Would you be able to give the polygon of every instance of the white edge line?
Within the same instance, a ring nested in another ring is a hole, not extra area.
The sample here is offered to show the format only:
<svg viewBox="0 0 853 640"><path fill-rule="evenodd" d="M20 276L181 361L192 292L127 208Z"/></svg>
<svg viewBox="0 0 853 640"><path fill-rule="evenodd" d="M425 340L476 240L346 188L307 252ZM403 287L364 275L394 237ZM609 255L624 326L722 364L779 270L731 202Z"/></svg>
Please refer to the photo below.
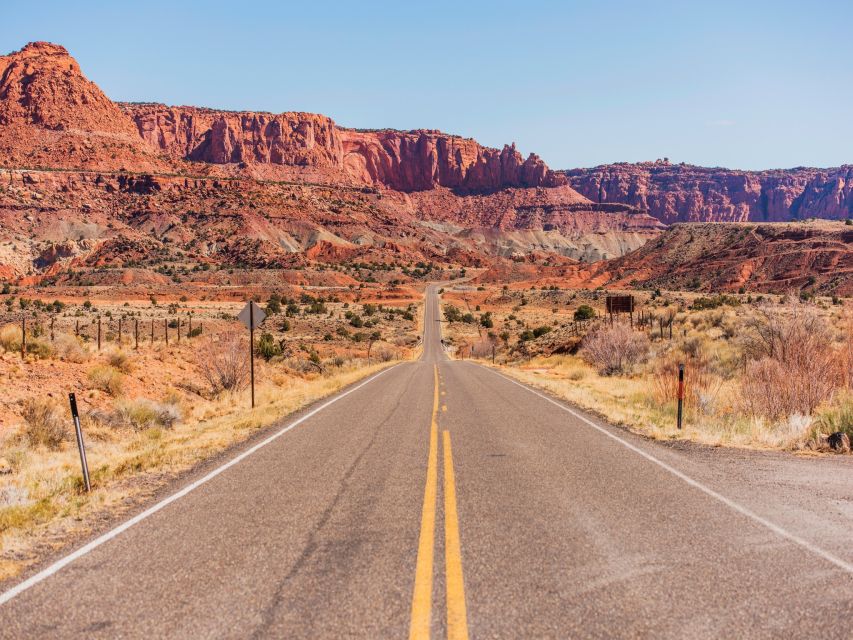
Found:
<svg viewBox="0 0 853 640"><path fill-rule="evenodd" d="M403 363L398 363L378 373L320 405L283 428L217 468L113 529L103 534L80 548L6 591L0 595L0 605L4 604L28 589L48 578L76 560L84 556L105 543L198 488L275 440L336 402L363 387Z"/></svg>
<svg viewBox="0 0 853 640"><path fill-rule="evenodd" d="M745 507L708 487L659 459L595 423L566 405L548 396L489 367L483 367L510 382L549 402L572 415L588 425L680 479L686 483L768 529L785 539L822 558L853 576L853 564L849 563L766 519Z"/></svg>

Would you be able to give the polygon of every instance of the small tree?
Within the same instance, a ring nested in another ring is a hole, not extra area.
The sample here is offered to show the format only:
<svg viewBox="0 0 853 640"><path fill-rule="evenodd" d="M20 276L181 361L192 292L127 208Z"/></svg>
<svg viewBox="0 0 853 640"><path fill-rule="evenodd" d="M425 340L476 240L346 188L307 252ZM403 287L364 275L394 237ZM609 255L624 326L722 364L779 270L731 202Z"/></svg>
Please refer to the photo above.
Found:
<svg viewBox="0 0 853 640"><path fill-rule="evenodd" d="M594 309L590 306L585 304L579 306L574 313L574 320L579 321L583 321L591 319L595 317L595 313Z"/></svg>
<svg viewBox="0 0 853 640"><path fill-rule="evenodd" d="M256 347L256 353L266 361L267 361L276 356L281 355L282 351L281 345L277 342L275 340L271 334L266 332L261 334Z"/></svg>
<svg viewBox="0 0 853 640"><path fill-rule="evenodd" d="M367 357L369 362L371 350L374 343L382 339L381 332L377 330L371 333L368 338L368 346Z"/></svg>
<svg viewBox="0 0 853 640"><path fill-rule="evenodd" d="M455 306L451 304L447 304L444 308L444 314L446 321L450 323L457 322L462 320L462 314L460 310Z"/></svg>

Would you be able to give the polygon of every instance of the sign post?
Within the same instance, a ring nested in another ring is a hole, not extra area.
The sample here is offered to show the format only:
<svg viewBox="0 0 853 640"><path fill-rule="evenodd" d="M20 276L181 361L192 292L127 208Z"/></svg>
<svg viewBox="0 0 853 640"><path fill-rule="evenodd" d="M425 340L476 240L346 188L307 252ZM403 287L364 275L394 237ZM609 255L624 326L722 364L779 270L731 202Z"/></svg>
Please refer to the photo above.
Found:
<svg viewBox="0 0 853 640"><path fill-rule="evenodd" d="M69 396L70 405L75 429L76 438L81 462L84 484L86 492L91 492L91 486L89 473L83 437L75 395L74 393L70 393Z"/></svg>
<svg viewBox="0 0 853 640"><path fill-rule="evenodd" d="M249 347L250 361L251 408L255 408L254 369L254 329L264 321L266 314L254 301L249 301L238 315L238 319L249 329L250 335Z"/></svg>
<svg viewBox="0 0 853 640"><path fill-rule="evenodd" d="M682 428L683 401L684 395L684 364L678 364L678 389L677 422L677 427L680 431Z"/></svg>

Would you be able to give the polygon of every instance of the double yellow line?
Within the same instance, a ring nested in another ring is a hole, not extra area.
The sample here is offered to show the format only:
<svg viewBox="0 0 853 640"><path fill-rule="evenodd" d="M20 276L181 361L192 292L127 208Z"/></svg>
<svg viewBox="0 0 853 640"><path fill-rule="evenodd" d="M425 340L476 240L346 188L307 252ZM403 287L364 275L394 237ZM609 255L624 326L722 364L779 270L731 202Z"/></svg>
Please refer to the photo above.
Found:
<svg viewBox="0 0 853 640"><path fill-rule="evenodd" d="M409 636L410 640L430 639L436 511L438 476L438 436L439 382L437 365L434 365L434 402L431 422L427 470L412 603L412 612ZM467 616L465 601L454 471L452 457L450 434L446 429L443 433L445 547L446 600L447 616L447 636L449 640L468 640Z"/></svg>

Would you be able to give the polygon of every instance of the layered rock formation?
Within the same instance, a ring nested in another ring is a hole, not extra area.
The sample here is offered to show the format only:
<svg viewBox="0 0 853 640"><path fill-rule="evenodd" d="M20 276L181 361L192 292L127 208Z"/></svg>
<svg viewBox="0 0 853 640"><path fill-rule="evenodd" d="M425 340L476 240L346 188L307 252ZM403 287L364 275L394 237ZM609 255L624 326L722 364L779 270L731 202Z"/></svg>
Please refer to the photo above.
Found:
<svg viewBox="0 0 853 640"><path fill-rule="evenodd" d="M843 219L853 216L853 164L831 169L796 168L788 170L744 171L671 164L661 161L652 163L602 165L594 168L565 171L572 187L594 202L613 202L626 203L645 210L665 223L686 222L786 221L812 217L834 219Z"/></svg>
<svg viewBox="0 0 853 640"><path fill-rule="evenodd" d="M366 184L379 184L392 189L409 192L427 190L441 186L468 192L491 191L511 187L558 186L568 184L565 176L551 171L535 153L524 159L513 144L500 150L483 147L473 140L429 130L403 132L394 130L364 131L340 128L327 116L296 112L277 114L250 112L227 112L189 107L171 107L155 104L121 104L122 109L134 122L141 136L151 147L175 160L189 160L217 164L266 165L283 168L310 167L329 179Z"/></svg>
<svg viewBox="0 0 853 640"><path fill-rule="evenodd" d="M313 166L332 169L342 166L343 146L338 129L332 119L321 115L305 113L289 113L277 114L246 112L229 112L191 107L169 107L158 104L134 104L124 103L120 106L126 116L135 126L141 138L154 149L174 160L188 160L216 164L247 164L252 163L300 166Z"/></svg>
<svg viewBox="0 0 853 640"><path fill-rule="evenodd" d="M599 283L605 281L611 286L641 286L674 290L683 289L710 292L748 290L780 293L804 289L812 292L843 295L853 295L853 226L833 221L811 221L786 225L758 223L677 224L636 251L597 265L594 274Z"/></svg>
<svg viewBox="0 0 853 640"><path fill-rule="evenodd" d="M494 191L505 188L554 187L568 184L565 176L551 171L539 157L531 153L525 160L513 144L500 150L483 147L473 140L429 130L405 132L389 130L365 132L343 129L344 165L348 174L361 180L376 182L401 191L422 191L441 186L464 192Z"/></svg>

